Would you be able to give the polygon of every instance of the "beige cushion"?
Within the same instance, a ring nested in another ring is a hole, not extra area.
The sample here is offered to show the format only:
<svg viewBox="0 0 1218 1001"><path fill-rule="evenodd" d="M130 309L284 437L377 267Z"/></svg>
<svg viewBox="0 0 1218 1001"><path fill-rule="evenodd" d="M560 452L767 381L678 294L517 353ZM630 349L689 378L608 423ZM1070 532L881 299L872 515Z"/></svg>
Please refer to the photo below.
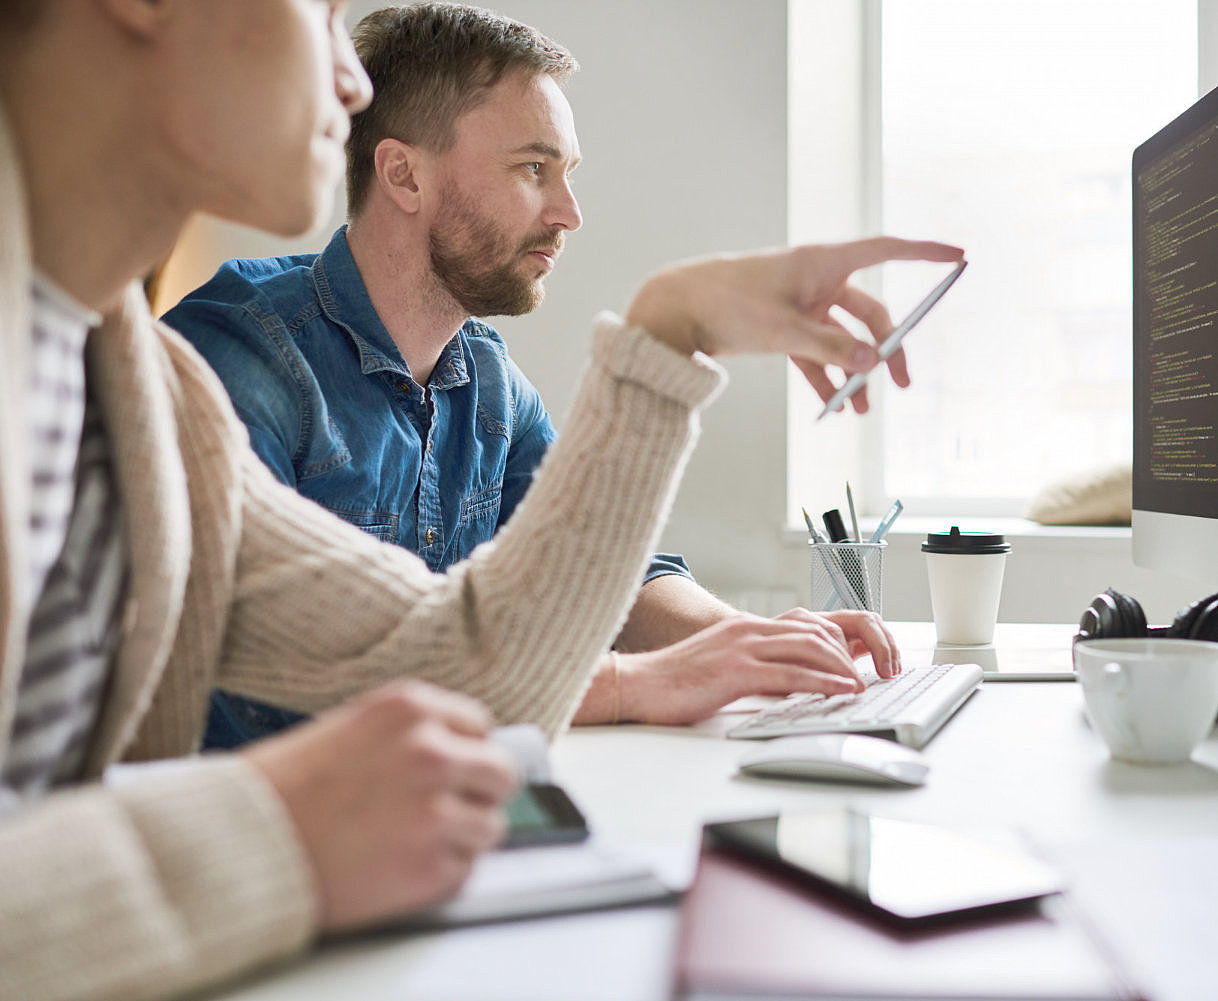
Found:
<svg viewBox="0 0 1218 1001"><path fill-rule="evenodd" d="M1132 495L1132 470L1129 463L1084 471L1046 486L1031 500L1024 516L1044 525L1129 525L1131 521Z"/></svg>

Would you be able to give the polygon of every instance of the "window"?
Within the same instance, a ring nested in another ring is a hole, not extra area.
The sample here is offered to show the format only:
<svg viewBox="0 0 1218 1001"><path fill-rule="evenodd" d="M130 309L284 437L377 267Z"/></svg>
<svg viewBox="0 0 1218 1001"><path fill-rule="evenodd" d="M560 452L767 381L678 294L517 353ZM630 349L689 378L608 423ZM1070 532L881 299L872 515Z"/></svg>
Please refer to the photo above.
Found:
<svg viewBox="0 0 1218 1001"><path fill-rule="evenodd" d="M809 122L827 139L824 112L804 116L810 101L833 101L841 91L810 83L805 46L819 46L815 23L828 5L812 0L792 0L792 238L817 240L873 232L941 238L967 247L971 268L907 343L915 387L904 394L873 378L875 410L865 419L839 417L814 426L811 392L792 382L790 447L793 513L827 465L838 464L874 512L899 495L910 511L1017 515L1028 498L1047 482L1088 467L1128 459L1130 452L1130 157L1134 147L1195 100L1197 93L1197 0L1025 0L1017 5L979 0L874 0L854 7L854 79L862 79L847 142L828 134L824 156L852 157L857 177L827 236L816 231L826 192L800 192L808 178L818 136L799 136ZM869 279L898 313L914 305L940 272L901 265Z"/></svg>

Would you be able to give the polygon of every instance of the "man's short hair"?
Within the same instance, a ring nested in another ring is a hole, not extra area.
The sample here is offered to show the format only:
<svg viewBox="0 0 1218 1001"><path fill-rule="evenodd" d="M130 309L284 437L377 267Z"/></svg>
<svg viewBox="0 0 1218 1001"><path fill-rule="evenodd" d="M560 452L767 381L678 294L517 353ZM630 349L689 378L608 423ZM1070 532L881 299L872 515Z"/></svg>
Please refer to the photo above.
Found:
<svg viewBox="0 0 1218 1001"><path fill-rule="evenodd" d="M20 31L34 27L43 15L47 0L0 0L0 26Z"/></svg>
<svg viewBox="0 0 1218 1001"><path fill-rule="evenodd" d="M365 201L375 172L374 156L377 145L386 137L437 151L448 149L456 139L456 119L482 102L490 89L510 70L549 75L562 85L579 66L568 50L526 25L484 9L452 3L422 2L377 10L364 17L351 33L356 51L373 84L374 96L368 108L354 116L347 146L347 196L349 217L357 216Z"/></svg>

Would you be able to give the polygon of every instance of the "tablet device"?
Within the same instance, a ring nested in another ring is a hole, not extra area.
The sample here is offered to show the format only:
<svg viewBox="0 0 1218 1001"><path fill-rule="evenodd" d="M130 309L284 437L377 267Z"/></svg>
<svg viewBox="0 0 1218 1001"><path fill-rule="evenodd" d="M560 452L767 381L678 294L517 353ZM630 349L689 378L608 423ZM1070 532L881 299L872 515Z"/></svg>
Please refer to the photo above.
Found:
<svg viewBox="0 0 1218 1001"><path fill-rule="evenodd" d="M784 812L774 816L706 825L706 837L715 845L783 872L853 902L875 916L907 926L1023 906L1061 890L1060 878L1052 869L1029 854L937 826L881 817L846 806Z"/></svg>
<svg viewBox="0 0 1218 1001"><path fill-rule="evenodd" d="M975 663L982 667L984 681L1062 681L1071 682L1076 680L1071 648L1058 643L1047 642L1043 645L1024 648L999 647L993 644L977 647L936 645L932 655L932 663Z"/></svg>
<svg viewBox="0 0 1218 1001"><path fill-rule="evenodd" d="M507 804L508 831L500 847L578 842L587 839L589 831L585 818L560 786L547 783L530 783L521 787L516 796Z"/></svg>

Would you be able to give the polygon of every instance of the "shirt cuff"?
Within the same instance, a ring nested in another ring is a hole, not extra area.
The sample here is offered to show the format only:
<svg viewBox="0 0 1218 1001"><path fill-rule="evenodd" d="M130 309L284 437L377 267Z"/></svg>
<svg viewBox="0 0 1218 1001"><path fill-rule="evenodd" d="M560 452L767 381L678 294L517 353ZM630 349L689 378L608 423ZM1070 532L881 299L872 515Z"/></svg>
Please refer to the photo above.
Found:
<svg viewBox="0 0 1218 1001"><path fill-rule="evenodd" d="M677 575L682 576L692 581L695 579L685 559L679 554L657 552L654 553L644 578L644 584L663 576L670 575Z"/></svg>

